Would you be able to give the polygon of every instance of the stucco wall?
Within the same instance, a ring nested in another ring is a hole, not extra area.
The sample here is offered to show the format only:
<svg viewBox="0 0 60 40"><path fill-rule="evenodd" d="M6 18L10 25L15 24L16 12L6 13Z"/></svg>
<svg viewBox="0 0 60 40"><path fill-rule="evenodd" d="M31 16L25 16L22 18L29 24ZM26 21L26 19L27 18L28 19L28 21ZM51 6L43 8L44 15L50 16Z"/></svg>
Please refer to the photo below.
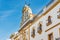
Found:
<svg viewBox="0 0 60 40"><path fill-rule="evenodd" d="M30 28L30 40L39 40L43 39L44 40L48 40L48 34L52 33L53 31L54 40L55 40L55 38L59 37L59 30L58 30L60 27L60 25L59 25L56 27L46 32L44 31L52 27L58 23L60 22L60 19L57 18L58 13L56 12L58 11L60 7L60 3L50 11L47 13L49 14L47 14L39 19L39 20L34 23ZM38 34L37 32L38 24L40 21L42 24L42 34ZM51 16L52 24L48 26L46 26L48 16ZM34 26L35 30L35 37L34 38L32 37L31 36L32 29Z"/></svg>

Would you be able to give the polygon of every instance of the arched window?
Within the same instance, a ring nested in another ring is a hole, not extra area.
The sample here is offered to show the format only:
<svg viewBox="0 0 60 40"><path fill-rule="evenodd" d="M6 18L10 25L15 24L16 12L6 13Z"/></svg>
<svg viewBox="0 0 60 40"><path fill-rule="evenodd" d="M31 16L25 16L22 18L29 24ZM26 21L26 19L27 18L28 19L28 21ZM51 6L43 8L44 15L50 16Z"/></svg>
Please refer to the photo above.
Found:
<svg viewBox="0 0 60 40"><path fill-rule="evenodd" d="M34 38L35 36L35 27L34 29L33 27L31 36Z"/></svg>
<svg viewBox="0 0 60 40"><path fill-rule="evenodd" d="M42 24L40 22L37 30L37 31L40 35L42 32Z"/></svg>
<svg viewBox="0 0 60 40"><path fill-rule="evenodd" d="M46 25L48 26L52 23L51 18L51 16L48 16L48 20L46 21L48 21Z"/></svg>

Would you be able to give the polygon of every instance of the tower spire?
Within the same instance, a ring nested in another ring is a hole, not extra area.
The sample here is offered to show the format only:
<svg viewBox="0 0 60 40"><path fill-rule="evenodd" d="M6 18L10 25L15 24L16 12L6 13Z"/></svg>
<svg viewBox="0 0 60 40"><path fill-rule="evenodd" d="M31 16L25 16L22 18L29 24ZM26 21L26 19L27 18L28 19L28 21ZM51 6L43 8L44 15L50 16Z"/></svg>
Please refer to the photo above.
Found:
<svg viewBox="0 0 60 40"><path fill-rule="evenodd" d="M22 20L21 25L26 22L26 21L32 17L32 11L30 7L29 8L30 4L30 0L24 0L25 2L25 4L22 11Z"/></svg>

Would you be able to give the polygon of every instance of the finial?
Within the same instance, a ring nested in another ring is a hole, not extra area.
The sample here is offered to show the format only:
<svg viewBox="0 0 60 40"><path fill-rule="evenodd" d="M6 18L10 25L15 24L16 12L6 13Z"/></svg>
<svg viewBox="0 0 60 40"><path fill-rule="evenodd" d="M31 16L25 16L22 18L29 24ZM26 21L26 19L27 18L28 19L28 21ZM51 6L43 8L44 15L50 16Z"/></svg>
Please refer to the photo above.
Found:
<svg viewBox="0 0 60 40"><path fill-rule="evenodd" d="M30 6L30 0L25 0L25 4L29 6Z"/></svg>

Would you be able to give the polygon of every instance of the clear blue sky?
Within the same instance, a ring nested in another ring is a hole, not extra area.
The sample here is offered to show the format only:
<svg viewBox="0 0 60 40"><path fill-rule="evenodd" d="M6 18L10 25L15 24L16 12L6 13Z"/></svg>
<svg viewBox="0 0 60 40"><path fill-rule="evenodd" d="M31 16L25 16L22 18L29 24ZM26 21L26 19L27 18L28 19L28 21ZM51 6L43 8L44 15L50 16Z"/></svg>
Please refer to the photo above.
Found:
<svg viewBox="0 0 60 40"><path fill-rule="evenodd" d="M7 40L10 36L11 34L19 30L20 26L20 24L22 13L22 9L24 5L24 0L0 0L0 40ZM31 2L31 5L30 6L34 14L38 13L39 11L40 10L49 2L52 0L31 0L30 4Z"/></svg>

